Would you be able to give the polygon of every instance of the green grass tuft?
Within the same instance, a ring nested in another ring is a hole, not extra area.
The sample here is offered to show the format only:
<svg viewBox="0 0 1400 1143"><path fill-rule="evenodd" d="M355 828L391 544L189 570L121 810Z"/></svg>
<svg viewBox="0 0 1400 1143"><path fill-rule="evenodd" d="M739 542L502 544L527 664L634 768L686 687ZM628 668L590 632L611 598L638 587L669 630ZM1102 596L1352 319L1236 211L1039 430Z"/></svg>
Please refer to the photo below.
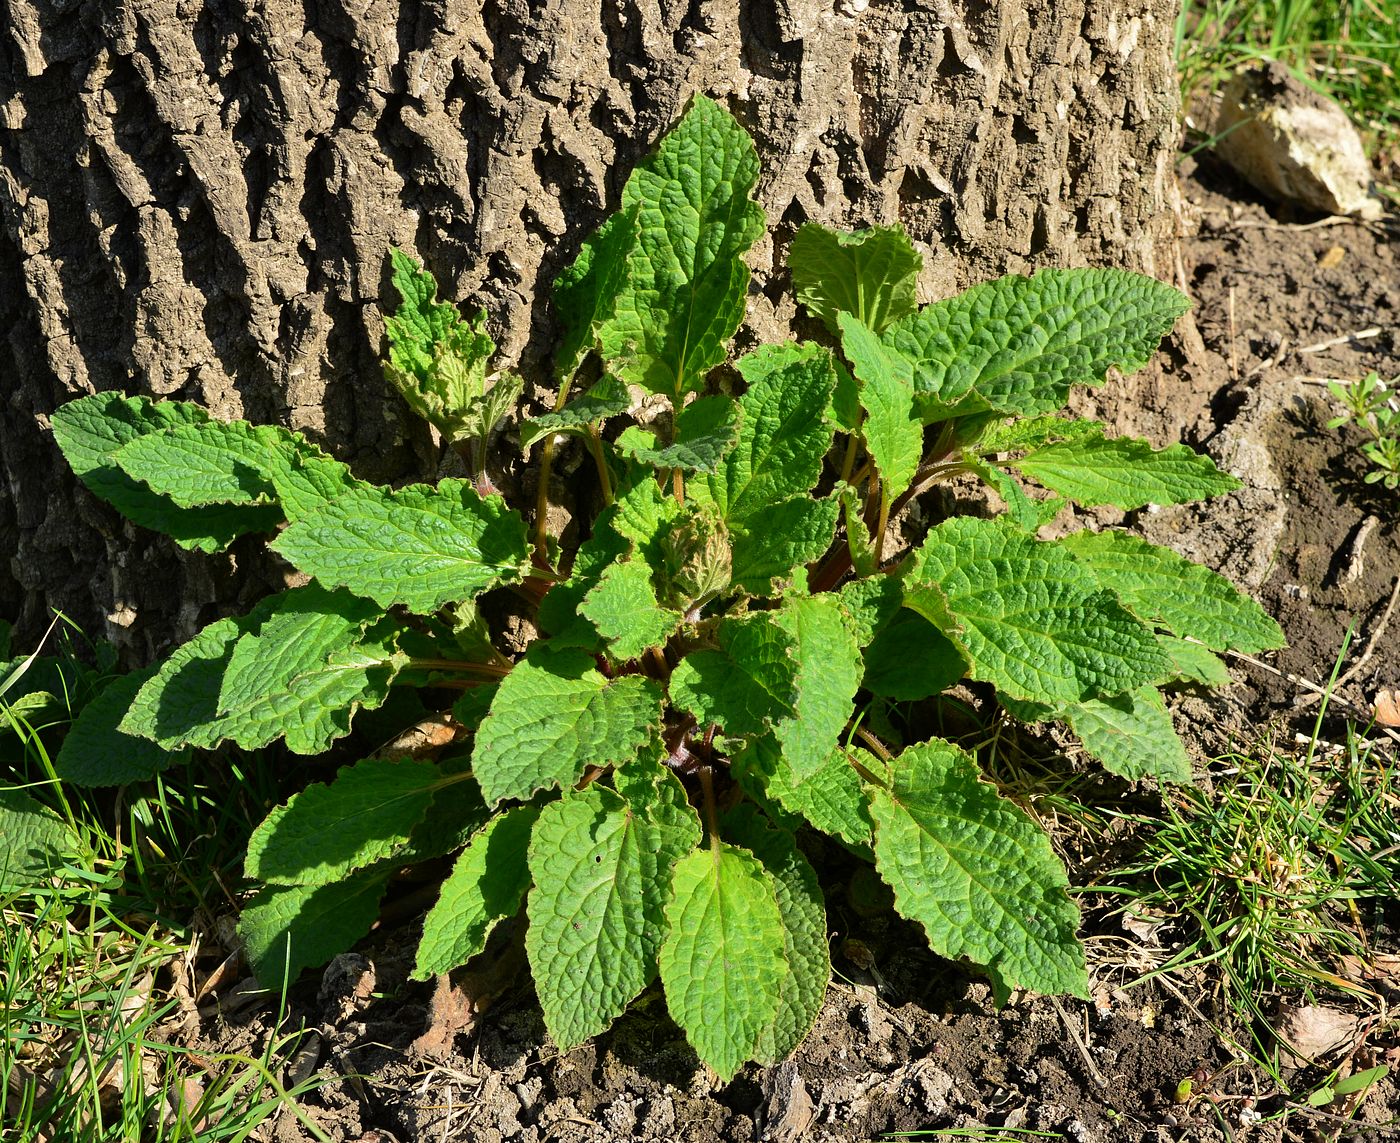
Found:
<svg viewBox="0 0 1400 1143"><path fill-rule="evenodd" d="M1211 88L1248 62L1273 58L1291 68L1301 79L1348 108L1384 178L1393 182L1400 173L1400 0L1185 0L1177 27L1177 58L1184 94Z"/></svg>
<svg viewBox="0 0 1400 1143"><path fill-rule="evenodd" d="M1382 747L1352 731L1344 747L1328 750L1314 737L1306 744L1286 750L1264 744L1250 752L1217 759L1207 787L1182 789L1167 799L1165 823L1137 816L1127 819L1147 834L1140 855L1099 879L1089 891L1122 896L1125 911L1163 920L1180 941L1180 948L1147 977L1196 966L1206 967L1240 1026L1256 1032L1267 1026L1273 1000L1314 1003L1344 995L1368 1005L1382 1003L1363 980L1390 908L1400 895L1400 768ZM1256 1039L1262 1057L1271 1057L1277 1045Z"/></svg>
<svg viewBox="0 0 1400 1143"><path fill-rule="evenodd" d="M270 759L261 755L200 758L139 786L94 791L63 785L55 776L52 754L62 729L111 674L115 655L63 630L53 654L0 661L0 788L16 788L58 814L71 833L70 855L38 883L0 892L0 1138L22 1140L142 1141L195 1143L244 1138L255 1126L280 1113L295 1116L315 1138L324 1138L294 1104L319 1079L287 1091L275 1072L296 1048L300 1033L270 1033L259 1055L194 1051L180 1040L182 1013L173 982L185 979L200 936L219 916L235 912L244 846L254 824L283 796Z"/></svg>

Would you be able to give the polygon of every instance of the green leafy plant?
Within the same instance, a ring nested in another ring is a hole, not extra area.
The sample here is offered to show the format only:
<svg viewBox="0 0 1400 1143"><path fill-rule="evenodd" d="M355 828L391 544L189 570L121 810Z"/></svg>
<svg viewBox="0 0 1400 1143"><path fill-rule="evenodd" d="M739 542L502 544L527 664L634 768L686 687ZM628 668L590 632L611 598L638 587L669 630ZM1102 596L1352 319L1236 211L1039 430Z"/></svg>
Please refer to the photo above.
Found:
<svg viewBox="0 0 1400 1143"><path fill-rule="evenodd" d="M1040 541L1034 533L1068 501L1133 508L1226 493L1238 482L1181 445L1160 450L1057 415L1072 386L1142 366L1187 303L1155 280L1112 270L1049 271L993 281L947 301L916 307L917 253L898 227L841 234L806 225L789 256L799 298L839 343L763 345L725 367L748 291L745 252L763 231L753 142L722 108L700 97L627 182L619 206L556 283L558 401L518 429L537 462L535 520L458 478L392 490L367 484L292 431L214 421L195 408L99 393L56 411L54 434L88 488L188 547L217 551L238 534L278 531L270 546L309 581L210 626L135 683L125 711L104 711L110 728L168 750L284 742L293 754L321 754L400 691L449 718L461 741L435 761L393 754L355 761L276 808L250 842L246 873L264 886L243 911L241 930L259 977L271 984L342 951L369 929L394 871L436 857L458 854L424 925L415 974L424 979L466 962L524 905L527 953L550 1035L565 1049L601 1032L659 975L670 1011L702 1058L727 1080L746 1061L776 1062L813 1026L829 975L824 899L796 832L809 825L871 861L936 951L984 966L1001 1001L1015 988L1085 994L1085 968L1064 871L1032 819L982 778L975 758L950 740L896 741L891 709L966 683L1030 721L1063 719L1112 771L1186 782L1191 770L1158 688L1176 681L1225 682L1215 651L1279 646L1278 626L1219 576L1121 531ZM390 377L451 441L473 440L477 465L505 402L489 408L483 327L436 301L432 278L395 254ZM596 462L598 511L575 546L547 535L545 509L556 442L577 437ZM919 493L956 478L984 480L1007 505L1002 517L939 519L911 551L893 525ZM500 638L504 623L537 634L523 651ZM59 764L82 768L87 744Z"/></svg>
<svg viewBox="0 0 1400 1143"><path fill-rule="evenodd" d="M1327 422L1329 428L1336 429L1348 424L1355 424L1368 433L1370 438L1358 447L1370 466L1364 478L1366 483L1381 483L1389 490L1400 488L1400 408L1386 384L1373 372L1351 384L1330 380L1327 387L1335 399L1343 405L1345 412Z"/></svg>

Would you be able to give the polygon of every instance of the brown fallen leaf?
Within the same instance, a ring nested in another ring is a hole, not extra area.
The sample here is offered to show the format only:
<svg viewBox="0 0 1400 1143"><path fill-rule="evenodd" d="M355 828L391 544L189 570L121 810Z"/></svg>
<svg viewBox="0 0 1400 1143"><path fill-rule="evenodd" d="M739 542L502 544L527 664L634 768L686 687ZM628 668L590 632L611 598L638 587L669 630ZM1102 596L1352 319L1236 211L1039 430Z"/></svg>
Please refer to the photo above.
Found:
<svg viewBox="0 0 1400 1143"><path fill-rule="evenodd" d="M1375 719L1378 725L1395 728L1400 728L1400 696L1390 689L1383 689L1378 692L1375 698Z"/></svg>
<svg viewBox="0 0 1400 1143"><path fill-rule="evenodd" d="M467 733L467 728L453 719L450 714L431 716L408 728L375 750L369 757L377 759L392 759L406 756L414 758L433 757L435 753L452 744Z"/></svg>
<svg viewBox="0 0 1400 1143"><path fill-rule="evenodd" d="M1136 913L1129 911L1124 914L1120 922L1123 929L1145 945L1160 946L1160 940L1157 934L1165 922L1165 917L1152 913Z"/></svg>
<svg viewBox="0 0 1400 1143"><path fill-rule="evenodd" d="M368 1004L377 984L376 970L369 959L358 953L343 953L334 958L324 970L317 998L322 1021L336 1027L341 1026Z"/></svg>
<svg viewBox="0 0 1400 1143"><path fill-rule="evenodd" d="M1372 953L1369 960L1349 953L1337 957L1339 974L1350 984L1368 987L1377 986L1392 989L1400 987L1400 955L1384 953Z"/></svg>
<svg viewBox="0 0 1400 1143"><path fill-rule="evenodd" d="M767 1083L768 1097L764 1113L764 1139L772 1143L795 1143L805 1135L816 1113L816 1107L794 1063L789 1060L778 1066L771 1074Z"/></svg>
<svg viewBox="0 0 1400 1143"><path fill-rule="evenodd" d="M430 1000L427 1029L409 1047L410 1054L422 1057L445 1059L451 1056L457 1035L470 1031L476 1020L515 980L525 965L524 927L516 925L509 942L494 959L487 959L479 971L469 971L464 968L455 969L449 974L440 974L435 977L433 994Z"/></svg>
<svg viewBox="0 0 1400 1143"><path fill-rule="evenodd" d="M1280 1003L1273 1030L1283 1048L1288 1062L1297 1067L1308 1066L1333 1053L1349 1051L1355 1044L1360 1020L1354 1015L1321 1005L1296 1006Z"/></svg>

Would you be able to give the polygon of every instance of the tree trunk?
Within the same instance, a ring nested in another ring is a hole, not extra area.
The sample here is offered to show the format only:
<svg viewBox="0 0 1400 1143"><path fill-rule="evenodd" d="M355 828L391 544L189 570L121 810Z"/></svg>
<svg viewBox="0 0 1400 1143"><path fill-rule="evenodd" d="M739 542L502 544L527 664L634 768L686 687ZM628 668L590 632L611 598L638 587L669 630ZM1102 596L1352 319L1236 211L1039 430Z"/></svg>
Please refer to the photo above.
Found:
<svg viewBox="0 0 1400 1143"><path fill-rule="evenodd" d="M1112 264L1152 272L1168 262L1178 97L1171 52L1175 0L834 0L602 0L392 3L379 0L8 0L0 55L0 313L5 401L0 418L6 497L0 499L0 609L33 635L54 606L141 659L272 585L272 565L252 558L256 546L213 557L185 553L122 522L75 483L53 442L46 414L85 392L114 389L200 401L218 416L280 422L305 431L372 480L432 475L425 434L383 382L378 363L390 244L418 252L451 298L487 307L502 354L542 380L554 337L547 286L616 201L624 177L698 90L725 101L758 141L770 233L756 249L747 339L788 336L794 314L782 254L796 226L808 218L845 226L901 221L926 253L925 297L940 297L988 276L1043 265Z"/></svg>

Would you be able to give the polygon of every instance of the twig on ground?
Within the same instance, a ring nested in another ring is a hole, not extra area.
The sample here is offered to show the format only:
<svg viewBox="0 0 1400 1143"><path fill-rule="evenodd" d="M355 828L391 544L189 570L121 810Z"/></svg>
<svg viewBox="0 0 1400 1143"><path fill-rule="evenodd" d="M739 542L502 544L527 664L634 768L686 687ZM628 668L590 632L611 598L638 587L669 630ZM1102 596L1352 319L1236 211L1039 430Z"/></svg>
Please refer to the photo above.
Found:
<svg viewBox="0 0 1400 1143"><path fill-rule="evenodd" d="M1260 362L1251 368L1245 376L1247 380L1252 378L1265 370L1275 366L1281 362L1290 353L1290 343L1286 336L1281 339L1277 348L1272 356Z"/></svg>
<svg viewBox="0 0 1400 1143"><path fill-rule="evenodd" d="M1228 292L1228 305L1227 309L1228 321L1229 374L1232 382L1238 380L1239 374L1236 347L1235 294L1235 287L1231 285Z"/></svg>
<svg viewBox="0 0 1400 1143"><path fill-rule="evenodd" d="M1068 1032L1076 1045L1088 1071L1095 1082L1101 1087L1105 1088L1109 1087L1109 1082L1096 1065L1083 1038L1057 997L1051 996L1048 998L1061 1018Z"/></svg>
<svg viewBox="0 0 1400 1143"><path fill-rule="evenodd" d="M1365 517L1353 538L1350 547L1347 567L1341 578L1344 583L1353 583L1363 576L1365 546L1371 535L1379 524L1379 517L1373 514Z"/></svg>
<svg viewBox="0 0 1400 1143"><path fill-rule="evenodd" d="M1263 670L1317 694L1328 696L1329 701L1346 708L1362 720L1370 722L1374 714L1370 708L1353 702L1336 693L1334 688L1329 688L1280 669L1242 652L1231 650L1223 652L1231 657ZM1400 743L1400 734L1388 728L1378 726L1374 729L1381 731L1396 743ZM1189 638L1188 642L1198 642Z"/></svg>
<svg viewBox="0 0 1400 1143"><path fill-rule="evenodd" d="M1331 688L1333 692L1351 681L1364 666L1370 661L1388 624L1400 598L1400 576L1397 576L1387 605L1362 654L1343 675L1338 678ZM1302 709L1321 699L1322 695L1314 693L1295 700L1295 709Z"/></svg>
<svg viewBox="0 0 1400 1143"><path fill-rule="evenodd" d="M1251 220L1242 220L1233 224L1233 229L1259 229L1285 231L1306 231L1347 224L1358 224L1363 220L1341 215L1334 215L1305 223L1279 223L1271 221Z"/></svg>
<svg viewBox="0 0 1400 1143"><path fill-rule="evenodd" d="M1307 346L1299 347L1293 351L1296 355L1315 354L1354 341L1366 340L1377 337L1383 332L1382 327L1375 326L1341 335Z"/></svg>
<svg viewBox="0 0 1400 1143"><path fill-rule="evenodd" d="M1218 231L1230 229L1237 230L1256 229L1291 232L1302 232L1342 225L1349 225L1378 232L1394 230L1395 224L1390 218L1368 219L1351 216L1333 215L1305 223L1279 223L1272 220L1228 220L1223 223L1211 223L1212 228ZM1232 211L1228 208L1197 207L1201 215L1229 215Z"/></svg>

